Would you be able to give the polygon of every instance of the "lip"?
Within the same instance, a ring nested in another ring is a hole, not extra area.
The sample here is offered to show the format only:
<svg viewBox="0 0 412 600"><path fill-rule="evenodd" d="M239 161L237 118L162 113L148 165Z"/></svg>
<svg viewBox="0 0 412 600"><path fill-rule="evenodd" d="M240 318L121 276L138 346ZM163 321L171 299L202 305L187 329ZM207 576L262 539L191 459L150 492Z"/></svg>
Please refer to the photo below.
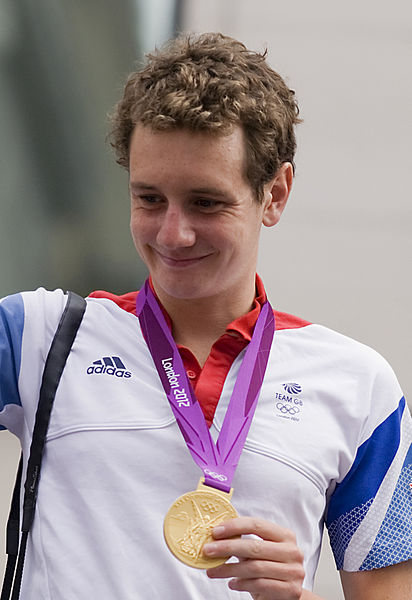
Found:
<svg viewBox="0 0 412 600"><path fill-rule="evenodd" d="M178 268L185 268L194 265L199 264L203 260L211 255L209 254L191 258L176 258L167 256L156 250L155 251L156 253L165 265L169 267Z"/></svg>

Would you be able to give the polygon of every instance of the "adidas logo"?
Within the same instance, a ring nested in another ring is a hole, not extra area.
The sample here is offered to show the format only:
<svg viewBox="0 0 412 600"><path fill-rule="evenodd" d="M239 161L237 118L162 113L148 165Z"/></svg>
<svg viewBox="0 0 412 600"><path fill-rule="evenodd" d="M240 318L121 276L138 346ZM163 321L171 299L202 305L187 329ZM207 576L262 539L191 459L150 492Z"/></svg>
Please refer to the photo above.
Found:
<svg viewBox="0 0 412 600"><path fill-rule="evenodd" d="M131 378L131 372L126 370L126 368L124 364L120 358L116 356L110 357L103 357L102 359L94 361L91 366L87 367L87 374L104 374L114 376L120 378Z"/></svg>

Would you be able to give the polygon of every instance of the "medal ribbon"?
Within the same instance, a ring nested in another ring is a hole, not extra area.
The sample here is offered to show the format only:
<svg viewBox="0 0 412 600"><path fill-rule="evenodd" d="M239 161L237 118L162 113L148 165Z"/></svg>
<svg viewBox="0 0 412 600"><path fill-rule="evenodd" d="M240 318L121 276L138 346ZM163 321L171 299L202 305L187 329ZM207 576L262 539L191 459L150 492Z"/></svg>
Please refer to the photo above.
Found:
<svg viewBox="0 0 412 600"><path fill-rule="evenodd" d="M182 359L163 314L147 280L138 295L136 306L141 328L175 418L188 448L195 462L203 471L206 485L228 492L250 427L263 381L275 328L273 312L270 302L266 301L263 305L255 326L252 338L246 349L238 374L218 439L215 445L206 423L203 413L187 376Z"/></svg>

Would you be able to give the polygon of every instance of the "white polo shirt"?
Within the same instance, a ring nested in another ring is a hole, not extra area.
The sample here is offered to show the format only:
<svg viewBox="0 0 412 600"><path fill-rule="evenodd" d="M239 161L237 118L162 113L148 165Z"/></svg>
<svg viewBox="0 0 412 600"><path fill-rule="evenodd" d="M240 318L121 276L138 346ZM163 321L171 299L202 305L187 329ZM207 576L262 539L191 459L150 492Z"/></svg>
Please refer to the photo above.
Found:
<svg viewBox="0 0 412 600"><path fill-rule="evenodd" d="M91 298L57 391L47 437L35 519L29 541L22 586L21 600L61 600L174 598L180 600L248 598L248 594L229 590L225 581L209 580L204 572L183 565L170 554L163 539L163 518L174 499L196 487L201 472L192 460L171 411L136 318L108 299ZM310 324L276 331L257 409L235 477L233 503L239 514L261 517L293 530L305 557L305 588L311 589L318 560L323 526L326 521L338 568L353 571L377 568L412 558L412 428L410 415L393 372L383 358L369 348L319 325ZM20 437L26 461L45 359L66 300L62 291L48 292L42 289L5 298L0 305L0 423ZM215 440L220 430L243 354L240 353L227 377L211 429Z"/></svg>

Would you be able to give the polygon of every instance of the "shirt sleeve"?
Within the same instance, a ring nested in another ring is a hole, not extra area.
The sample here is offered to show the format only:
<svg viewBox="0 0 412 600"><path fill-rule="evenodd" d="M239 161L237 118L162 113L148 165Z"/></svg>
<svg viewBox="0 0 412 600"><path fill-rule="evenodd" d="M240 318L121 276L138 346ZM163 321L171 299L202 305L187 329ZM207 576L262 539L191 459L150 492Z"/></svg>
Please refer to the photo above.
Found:
<svg viewBox="0 0 412 600"><path fill-rule="evenodd" d="M394 397L398 384L390 367L386 364L384 371L377 378L377 383L369 401L362 397L361 402L370 401L370 415L366 425L367 432L357 449L351 468L337 484L328 502L326 524L337 568L349 571L365 571L389 566L412 558L412 425L410 412L404 397ZM387 414L382 415L385 409Z"/></svg>
<svg viewBox="0 0 412 600"><path fill-rule="evenodd" d="M40 287L37 291L30 291L6 297L0 301L0 429L7 429L22 439L25 434L29 434L32 429L37 408L38 398L45 361L60 318L66 302L66 297L62 290L48 291Z"/></svg>
<svg viewBox="0 0 412 600"><path fill-rule="evenodd" d="M24 323L24 307L23 300L20 294L16 294L5 298L0 301L0 429L9 429L13 432L17 427L17 422L22 412L18 384L20 370L22 342Z"/></svg>

